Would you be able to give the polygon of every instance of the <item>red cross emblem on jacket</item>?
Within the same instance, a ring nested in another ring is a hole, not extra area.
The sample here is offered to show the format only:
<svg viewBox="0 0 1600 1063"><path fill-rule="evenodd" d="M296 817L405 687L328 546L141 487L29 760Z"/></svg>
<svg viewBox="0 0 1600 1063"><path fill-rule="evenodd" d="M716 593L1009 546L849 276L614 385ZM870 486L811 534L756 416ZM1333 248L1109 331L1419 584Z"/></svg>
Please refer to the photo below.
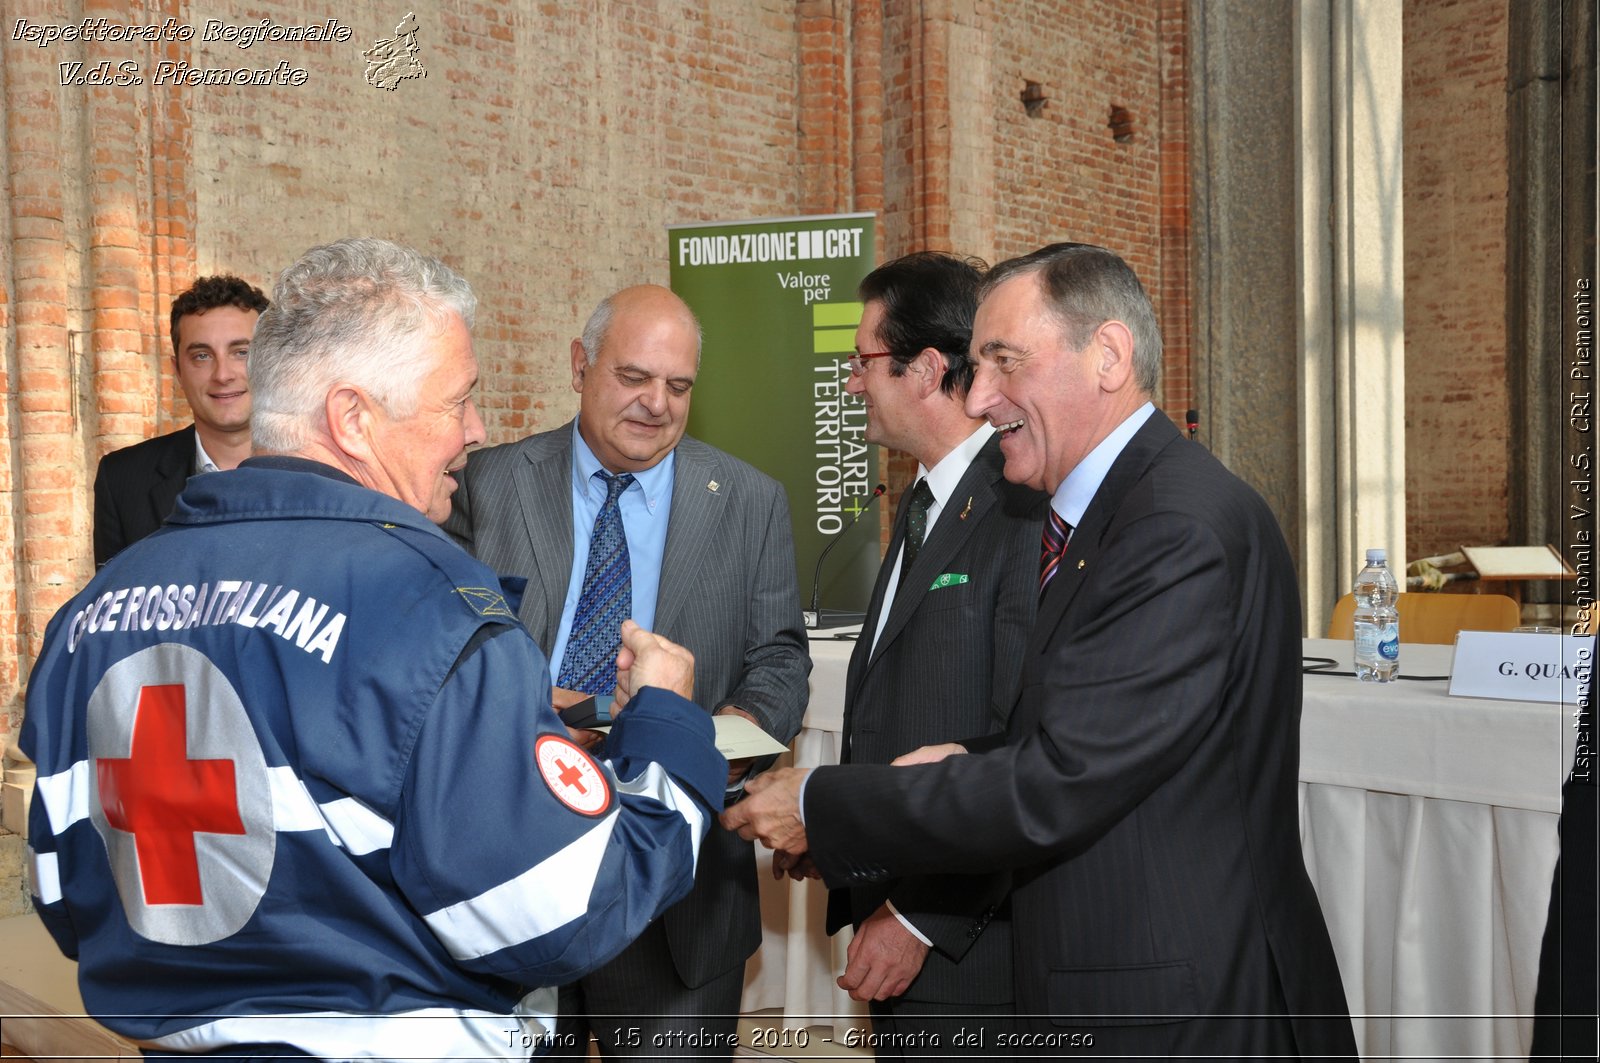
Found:
<svg viewBox="0 0 1600 1063"><path fill-rule="evenodd" d="M97 681L85 707L88 754L88 816L100 836L125 918L133 931L150 940L186 947L216 941L240 931L251 919L270 885L281 832L320 836L324 828L317 806L289 771L270 767L263 742L230 676L197 648L175 643L161 643L136 651L111 665ZM64 890L105 872L92 858L88 863L64 862L61 871Z"/></svg>
<svg viewBox="0 0 1600 1063"><path fill-rule="evenodd" d="M109 825L134 835L141 883L146 904L204 904L195 842L195 833L245 834L239 811L231 759L188 759L185 690L180 684L141 687L129 757L97 759L96 768L102 807Z"/></svg>

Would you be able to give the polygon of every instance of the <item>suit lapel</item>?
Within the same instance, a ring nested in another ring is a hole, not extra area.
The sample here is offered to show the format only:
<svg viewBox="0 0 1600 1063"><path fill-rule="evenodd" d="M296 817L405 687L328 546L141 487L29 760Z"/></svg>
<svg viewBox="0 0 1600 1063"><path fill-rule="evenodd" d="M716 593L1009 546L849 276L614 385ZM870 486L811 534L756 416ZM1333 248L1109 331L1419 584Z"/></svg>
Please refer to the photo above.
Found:
<svg viewBox="0 0 1600 1063"><path fill-rule="evenodd" d="M675 451L674 485L657 600L655 630L671 639L673 626L694 594L717 523L724 513L723 500L732 488L718 472L719 465L709 449L692 438L683 437Z"/></svg>
<svg viewBox="0 0 1600 1063"><path fill-rule="evenodd" d="M1060 566L1043 597L1029 647L1029 656L1043 652L1076 593L1095 570L1104 545L1104 536L1130 490L1144 475L1159 452L1180 438L1177 429L1158 408L1138 430L1115 460L1070 538Z"/></svg>
<svg viewBox="0 0 1600 1063"><path fill-rule="evenodd" d="M177 498L193 472L196 462L196 430L192 424L186 431L179 432L172 437L172 443L158 456L154 469L156 477L149 490L149 499L153 521L152 529L160 527L174 510Z"/></svg>
<svg viewBox="0 0 1600 1063"><path fill-rule="evenodd" d="M999 501L993 486L1000 477L1001 461L997 440L991 438L973 461L942 508L938 520L908 570L904 570L883 631L870 660L875 661L901 632L930 592L932 582L970 539L988 511Z"/></svg>
<svg viewBox="0 0 1600 1063"><path fill-rule="evenodd" d="M548 646L555 636L571 578L574 553L571 498L572 438L570 425L558 431L558 440L552 448L530 447L524 451L528 461L518 464L513 471L513 480L528 532L532 565L537 575L530 585L539 587L543 598L543 614L529 617L531 634L541 646ZM542 622L543 630L533 630Z"/></svg>
<svg viewBox="0 0 1600 1063"><path fill-rule="evenodd" d="M893 566L891 559L897 556L903 547L908 521L910 492L902 492L893 523L889 546L877 573L866 613L847 669L845 706L846 718L845 733L849 732L848 720L855 694L862 682L873 647L872 643L888 588Z"/></svg>

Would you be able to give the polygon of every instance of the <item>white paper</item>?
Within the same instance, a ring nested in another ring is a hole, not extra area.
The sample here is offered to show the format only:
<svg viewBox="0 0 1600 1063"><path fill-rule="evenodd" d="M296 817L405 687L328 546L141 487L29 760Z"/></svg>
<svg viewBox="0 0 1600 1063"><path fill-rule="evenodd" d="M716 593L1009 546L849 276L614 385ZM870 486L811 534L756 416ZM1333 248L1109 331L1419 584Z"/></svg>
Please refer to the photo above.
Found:
<svg viewBox="0 0 1600 1063"><path fill-rule="evenodd" d="M718 749L727 759L732 760L783 753L787 751L787 747L766 733L758 726L735 713L713 716L716 733L715 741Z"/></svg>
<svg viewBox="0 0 1600 1063"><path fill-rule="evenodd" d="M1589 701L1594 649L1594 637L1537 633L1461 631L1457 637L1449 693L1456 696L1577 704L1581 696Z"/></svg>

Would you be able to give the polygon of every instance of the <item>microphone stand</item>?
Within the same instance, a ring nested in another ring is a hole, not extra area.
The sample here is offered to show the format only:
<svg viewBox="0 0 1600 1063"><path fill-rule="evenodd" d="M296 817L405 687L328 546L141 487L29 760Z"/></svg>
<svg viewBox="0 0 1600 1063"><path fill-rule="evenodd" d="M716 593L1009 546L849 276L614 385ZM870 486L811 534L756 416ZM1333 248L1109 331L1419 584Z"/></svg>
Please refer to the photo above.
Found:
<svg viewBox="0 0 1600 1063"><path fill-rule="evenodd" d="M814 629L822 627L823 614L819 606L820 576L825 559L832 550L866 513L880 496L885 494L887 489L885 484L879 482L871 493L867 501L825 547L819 556L815 567L810 602L810 610L803 613L804 624L807 629Z"/></svg>

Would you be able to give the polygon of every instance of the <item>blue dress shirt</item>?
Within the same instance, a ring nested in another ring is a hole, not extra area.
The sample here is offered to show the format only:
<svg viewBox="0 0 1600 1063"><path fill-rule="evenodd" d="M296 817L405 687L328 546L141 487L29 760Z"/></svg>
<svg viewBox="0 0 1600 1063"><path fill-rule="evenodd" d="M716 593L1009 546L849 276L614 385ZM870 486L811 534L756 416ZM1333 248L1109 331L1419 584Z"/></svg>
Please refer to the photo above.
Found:
<svg viewBox="0 0 1600 1063"><path fill-rule="evenodd" d="M630 615L640 626L653 631L663 559L667 535L674 478L675 450L651 468L633 474L636 480L622 494L618 502L628 544L633 604ZM556 672L563 661L581 591L595 519L607 495L600 462L584 440L575 421L571 482L574 550L571 577L550 659Z"/></svg>

